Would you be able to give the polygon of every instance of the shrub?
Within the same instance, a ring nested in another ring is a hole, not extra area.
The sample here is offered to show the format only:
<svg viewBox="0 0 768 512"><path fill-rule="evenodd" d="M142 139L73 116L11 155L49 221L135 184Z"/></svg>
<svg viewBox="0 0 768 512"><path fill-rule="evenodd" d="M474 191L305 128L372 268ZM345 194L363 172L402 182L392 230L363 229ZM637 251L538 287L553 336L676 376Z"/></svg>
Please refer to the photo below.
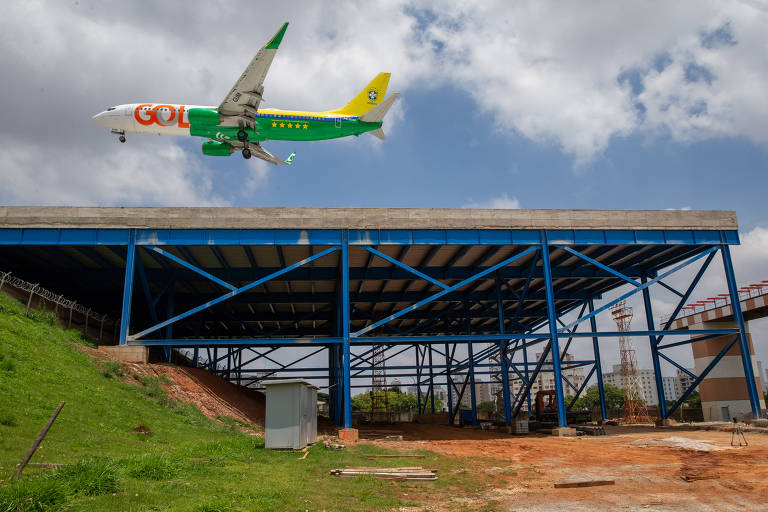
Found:
<svg viewBox="0 0 768 512"><path fill-rule="evenodd" d="M122 378L124 374L123 373L123 368L122 364L116 361L105 361L101 363L102 373L106 378Z"/></svg>
<svg viewBox="0 0 768 512"><path fill-rule="evenodd" d="M0 371L6 371L11 372L15 370L15 364L13 360L7 357L0 353Z"/></svg>
<svg viewBox="0 0 768 512"><path fill-rule="evenodd" d="M9 412L2 411L4 412L0 412L0 425L12 427L18 426L15 417Z"/></svg>
<svg viewBox="0 0 768 512"><path fill-rule="evenodd" d="M68 492L67 484L54 479L42 477L28 478L15 482L8 486L0 487L0 512L41 512L51 510L55 508L66 500Z"/></svg>
<svg viewBox="0 0 768 512"><path fill-rule="evenodd" d="M73 464L64 466L56 470L50 477L66 483L71 494L82 494L88 496L94 496L102 494L116 492L119 487L119 480L116 466L112 461L93 459L86 459Z"/></svg>
<svg viewBox="0 0 768 512"><path fill-rule="evenodd" d="M164 389L160 385L160 381L158 378L144 375L139 378L139 381L141 385L141 391L147 396L154 399L162 405L169 405L170 402Z"/></svg>
<svg viewBox="0 0 768 512"><path fill-rule="evenodd" d="M156 481L169 479L178 475L182 470L184 465L182 460L178 457L165 454L144 454L146 455L124 458L121 462L127 475L140 480L152 480Z"/></svg>

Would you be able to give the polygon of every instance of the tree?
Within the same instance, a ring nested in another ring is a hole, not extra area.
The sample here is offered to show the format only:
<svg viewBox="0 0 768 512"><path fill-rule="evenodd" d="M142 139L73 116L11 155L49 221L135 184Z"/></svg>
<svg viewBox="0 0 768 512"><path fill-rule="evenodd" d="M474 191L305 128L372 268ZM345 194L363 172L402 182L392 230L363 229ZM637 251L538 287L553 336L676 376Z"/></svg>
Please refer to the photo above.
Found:
<svg viewBox="0 0 768 512"><path fill-rule="evenodd" d="M585 409L594 410L600 407L599 389L597 385L592 385L583 392L581 396L572 407L572 409ZM607 409L620 409L624 407L624 397L623 390L617 387L610 385L604 385L605 400Z"/></svg>
<svg viewBox="0 0 768 512"><path fill-rule="evenodd" d="M376 412L385 412L385 403L388 404L389 412L400 412L416 408L416 397L409 394L398 393L393 391L376 391L376 403L377 405ZM357 412L371 412L371 392L365 392L352 397L351 401L352 411ZM386 392L386 401L384 394Z"/></svg>
<svg viewBox="0 0 768 512"><path fill-rule="evenodd" d="M477 411L480 412L495 412L496 410L496 406L495 402L491 401L486 401L488 402L482 402L477 405Z"/></svg>
<svg viewBox="0 0 768 512"><path fill-rule="evenodd" d="M421 399L422 409L426 412L431 412L431 402L429 396L422 396ZM437 412L442 411L443 405L442 401L436 397L434 399L434 410Z"/></svg>

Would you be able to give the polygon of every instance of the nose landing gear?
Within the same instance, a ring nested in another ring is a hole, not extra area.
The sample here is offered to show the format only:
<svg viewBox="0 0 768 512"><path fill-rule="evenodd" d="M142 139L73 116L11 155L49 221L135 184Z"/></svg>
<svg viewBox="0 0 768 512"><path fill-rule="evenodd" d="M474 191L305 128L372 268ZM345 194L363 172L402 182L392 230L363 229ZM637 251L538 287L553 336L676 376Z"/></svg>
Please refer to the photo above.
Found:
<svg viewBox="0 0 768 512"><path fill-rule="evenodd" d="M113 129L112 128L111 133L119 135L118 139L121 143L125 143L126 139L124 130Z"/></svg>

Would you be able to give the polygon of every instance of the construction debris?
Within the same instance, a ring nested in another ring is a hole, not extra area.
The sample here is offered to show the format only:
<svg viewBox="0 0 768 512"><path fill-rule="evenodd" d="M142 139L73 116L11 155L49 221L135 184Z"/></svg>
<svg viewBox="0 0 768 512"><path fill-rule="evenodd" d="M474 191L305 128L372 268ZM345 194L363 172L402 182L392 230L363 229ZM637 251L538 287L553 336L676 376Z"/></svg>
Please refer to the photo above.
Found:
<svg viewBox="0 0 768 512"><path fill-rule="evenodd" d="M587 435L594 436L602 436L606 435L605 427L601 426L578 425L574 427L578 432L581 432Z"/></svg>
<svg viewBox="0 0 768 512"><path fill-rule="evenodd" d="M554 488L574 488L591 487L600 486L615 485L615 480L591 480L589 481L563 482L554 484Z"/></svg>
<svg viewBox="0 0 768 512"><path fill-rule="evenodd" d="M339 438L336 436L323 436L323 443L324 447L336 450L339 450L345 448L344 444L340 442Z"/></svg>
<svg viewBox="0 0 768 512"><path fill-rule="evenodd" d="M329 474L347 478L362 476L373 476L379 479L394 480L437 480L437 469L425 469L421 467L378 468L376 467L347 467L343 469L332 469Z"/></svg>

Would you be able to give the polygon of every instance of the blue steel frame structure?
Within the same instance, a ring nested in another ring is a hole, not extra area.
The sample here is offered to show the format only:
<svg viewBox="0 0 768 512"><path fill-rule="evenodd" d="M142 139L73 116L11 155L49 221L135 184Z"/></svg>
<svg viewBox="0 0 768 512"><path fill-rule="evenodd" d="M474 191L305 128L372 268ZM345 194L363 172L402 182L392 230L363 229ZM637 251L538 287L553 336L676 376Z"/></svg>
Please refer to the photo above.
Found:
<svg viewBox="0 0 768 512"><path fill-rule="evenodd" d="M531 410L531 388L541 372L553 372L560 426L566 426L565 385L579 395L594 374L599 388L602 416L607 416L598 341L619 336L617 331L598 331L595 316L619 301L640 293L645 307L646 329L628 333L649 339L658 395L664 397L660 368L663 361L693 376L694 383L670 409L660 402L660 416L669 417L734 344L739 343L753 415L761 413L728 245L740 243L735 230L625 230L405 229L393 230L325 229L150 229L0 228L0 266L81 301L122 313L118 343L163 347L168 358L172 349L189 349L200 366L246 386L275 378L327 379L332 420L338 425L351 427L351 389L369 386L374 345L385 347L385 362L415 352L413 364L387 364L388 377L415 378L421 413L434 406L435 386L447 385L449 418L453 424L465 393L470 393L470 420L477 423L476 380L499 378L507 424L525 408ZM668 330L718 252L721 256L738 327L697 331L697 339L678 339L690 333ZM733 339L700 375L694 375L666 353L665 349L724 335ZM650 291L654 284L680 297L673 314L660 329L654 325ZM565 360L570 346L581 339L592 339L593 357L586 360ZM675 289L663 280L684 268L699 265L685 291ZM628 284L632 289L596 309L593 302L606 292ZM562 372L581 366L588 372L583 385L576 387ZM289 363L273 353L288 347L305 351ZM301 365L326 351L328 365ZM516 394L510 389L510 375L521 384ZM529 356L532 349L540 350L538 359ZM114 290L123 289L121 301Z"/></svg>

